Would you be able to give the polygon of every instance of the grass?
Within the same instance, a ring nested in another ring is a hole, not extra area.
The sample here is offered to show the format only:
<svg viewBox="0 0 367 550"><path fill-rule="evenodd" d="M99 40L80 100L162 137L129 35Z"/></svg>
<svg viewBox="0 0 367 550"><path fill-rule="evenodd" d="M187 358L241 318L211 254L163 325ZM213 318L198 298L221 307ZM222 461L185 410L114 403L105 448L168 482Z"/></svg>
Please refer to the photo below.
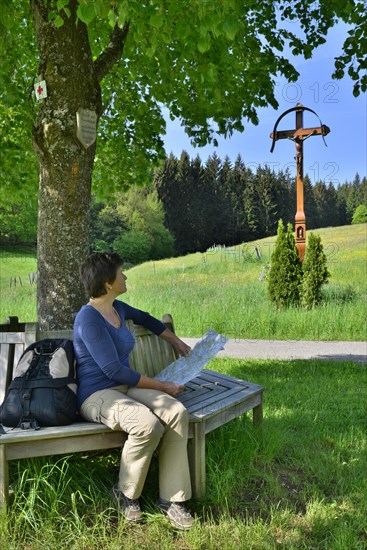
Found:
<svg viewBox="0 0 367 550"><path fill-rule="evenodd" d="M207 492L205 498L190 505L198 518L195 527L187 533L175 532L153 507L157 494L157 464L153 463L148 478L142 504L146 514L146 523L138 526L129 526L119 519L108 496L108 490L118 476L119 452L76 454L69 456L11 462L12 479L17 479L14 504L2 518L0 530L0 547L9 550L70 549L74 550L154 549L206 550L211 549L308 549L361 550L367 548L367 483L366 472L367 454L365 389L367 382L367 368L350 362L337 363L326 361L247 361L235 359L214 359L210 367L266 386L263 432L261 440L254 433L250 418L243 416L207 435Z"/></svg>
<svg viewBox="0 0 367 550"><path fill-rule="evenodd" d="M367 296L366 245L367 241L366 224L333 228L325 228L314 232L320 234L328 260L328 267L331 273L330 283L324 287L324 301L320 306L309 311L294 307L280 311L271 306L266 296L266 283L259 281L260 273L268 262L275 243L275 238L269 238L227 249L221 249L203 254L198 253L181 257L146 263L128 270L128 291L123 300L158 317L168 311L174 315L177 333L187 337L200 337L210 327L232 338L310 340L364 340L367 330ZM4 319L9 315L18 315L21 321L34 321L36 317L35 306L35 287L30 287L28 282L22 287L9 288L9 276L22 275L25 280L36 267L35 258L28 255L9 256L1 264L2 305L0 311L0 318ZM258 261L254 249L255 244L261 252L262 260Z"/></svg>
<svg viewBox="0 0 367 550"><path fill-rule="evenodd" d="M268 262L276 239L271 238L235 247L231 250L219 250L211 253L189 255L185 257L144 264L128 271L128 294L123 298L130 303L157 316L162 315L162 310L174 313L177 331L184 336L200 336L210 327L232 338L311 340L364 340L367 331L366 252L366 224L319 230L328 259L328 266L331 273L330 284L324 288L324 304L310 311L294 307L280 311L271 306L267 298L266 283L258 281L260 273ZM257 260L254 250L255 243L262 253L261 263Z"/></svg>
<svg viewBox="0 0 367 550"><path fill-rule="evenodd" d="M29 275L37 271L36 250L29 247L18 247L15 249L0 249L0 322L4 322L8 316L18 316L19 320L23 322L33 322L36 318L36 284L30 285L29 279ZM13 284L10 286L11 278ZM16 284L13 283L16 278Z"/></svg>
<svg viewBox="0 0 367 550"><path fill-rule="evenodd" d="M191 508L198 518L195 527L187 533L175 532L157 512L154 505L157 496L157 463L152 464L142 501L146 516L145 525L129 526L120 520L109 499L108 492L118 475L119 452L82 453L65 456L11 462L11 479L16 479L14 503L6 515L0 511L0 547L9 550L62 550L169 549L190 550L304 549L367 550L367 482L365 473L367 460L366 405L365 393L367 372L364 366L348 362L310 361L248 361L232 359L214 359L210 365L213 369L266 386L263 434L261 440L253 430L250 418L243 416L207 435L207 491L204 499L192 503ZM294 309L276 311L267 303L265 284L258 281L260 271L267 262L275 239L266 239L256 243L263 256L261 263L255 257L253 244L235 247L230 251L219 250L205 255L197 254L142 265L129 270L127 301L158 316L167 311L173 312L178 332L186 336L199 336L210 326L234 338L256 338L364 340L366 331L366 224L319 230L329 260L330 284L324 287L324 305L309 311ZM4 252L1 258L1 318L16 314L23 321L35 320L35 288L28 283L28 274L36 270L35 253L24 251ZM23 286L9 287L10 277L22 276Z"/></svg>

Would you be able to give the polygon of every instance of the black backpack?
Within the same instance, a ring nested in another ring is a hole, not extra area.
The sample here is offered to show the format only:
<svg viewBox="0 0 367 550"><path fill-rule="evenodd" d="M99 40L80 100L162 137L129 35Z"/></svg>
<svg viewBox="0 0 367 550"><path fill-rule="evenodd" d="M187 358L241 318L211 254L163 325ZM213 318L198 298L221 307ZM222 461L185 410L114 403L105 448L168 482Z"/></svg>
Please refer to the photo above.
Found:
<svg viewBox="0 0 367 550"><path fill-rule="evenodd" d="M10 427L31 428L38 429L42 426L54 426L72 424L77 418L75 367L75 355L72 341L65 339L45 339L35 342L27 347L20 359L13 373L13 379L9 386L0 409L0 423Z"/></svg>

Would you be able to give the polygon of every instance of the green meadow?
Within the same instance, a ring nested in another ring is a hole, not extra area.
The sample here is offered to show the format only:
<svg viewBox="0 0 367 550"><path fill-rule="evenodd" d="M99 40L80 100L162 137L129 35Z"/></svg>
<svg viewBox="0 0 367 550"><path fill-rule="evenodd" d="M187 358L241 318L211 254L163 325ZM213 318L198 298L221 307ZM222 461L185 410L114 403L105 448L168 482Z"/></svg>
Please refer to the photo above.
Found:
<svg viewBox="0 0 367 550"><path fill-rule="evenodd" d="M364 340L367 332L367 224L354 225L315 230L321 237L328 260L331 281L323 289L324 299L321 305L309 311L295 307L284 310L276 310L267 300L266 281L258 280L265 271L275 244L275 237L226 248L216 248L206 252L142 264L126 271L128 291L123 300L158 317L167 312L172 313L178 334L188 337L200 337L208 328L212 328L232 338L311 340ZM36 289L28 281L29 272L36 271L35 253L23 251L15 252L3 251L1 261L1 300L0 319L4 320L8 315L17 315L21 321L32 321L36 319L35 295ZM22 277L23 286L10 286L10 277ZM261 260L256 253L255 246L261 256Z"/></svg>
<svg viewBox="0 0 367 550"><path fill-rule="evenodd" d="M189 532L176 532L156 509L158 466L154 458L141 500L145 522L138 525L127 525L118 515L107 493L118 477L120 451L103 451L10 462L14 499L6 513L0 510L0 547L9 550L146 550L265 550L286 549L365 550L367 546L367 464L366 401L367 370L363 365L350 362L314 361L282 361L215 358L209 368L265 386L264 419L261 433L253 430L251 415L243 415L207 435L207 490L204 498L191 501L190 508L197 521ZM268 261L275 239L267 239L226 250L220 249L142 265L128 270L128 294L123 299L158 316L168 311L174 315L177 330L181 335L200 336L210 325L231 337L243 338L364 339L366 326L366 225L320 229L331 275L330 282L324 289L324 304L310 311L294 308L283 311L273 310L266 298L266 285L258 279ZM15 314L23 321L35 321L35 287L29 284L28 275L37 269L35 255L25 250L16 252L4 251L1 260L2 319ZM23 285L9 287L10 277L21 277ZM262 257L258 261L255 245Z"/></svg>
<svg viewBox="0 0 367 550"><path fill-rule="evenodd" d="M156 509L158 465L153 460L141 502L146 521L140 525L128 525L118 516L107 493L118 476L120 451L86 453L11 462L11 478L14 482L14 500L6 515L0 511L0 547L7 550L172 550L255 550L289 549L362 550L367 548L367 477L366 398L367 371L364 366L350 362L312 361L250 361L235 359L214 359L210 368L266 386L262 435L253 430L250 416L244 415L207 435L207 490L205 498L189 503L197 521L189 532L176 532Z"/></svg>

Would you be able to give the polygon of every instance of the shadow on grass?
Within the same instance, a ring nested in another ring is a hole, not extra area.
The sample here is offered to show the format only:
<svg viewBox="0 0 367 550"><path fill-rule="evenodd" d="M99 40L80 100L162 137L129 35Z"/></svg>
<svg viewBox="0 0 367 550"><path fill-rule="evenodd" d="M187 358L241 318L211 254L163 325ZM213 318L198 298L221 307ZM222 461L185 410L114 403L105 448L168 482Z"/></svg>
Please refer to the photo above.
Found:
<svg viewBox="0 0 367 550"><path fill-rule="evenodd" d="M217 430L213 436L208 438L209 451L207 456L221 467L212 475L217 494L222 494L220 470L224 472L233 471L232 490L228 496L229 512L246 520L250 517L259 517L266 521L274 508L291 509L295 515L304 515L313 500L318 499L330 504L347 501L357 516L367 512L367 503L363 497L363 488L367 489L364 471L367 462L366 429L367 406L365 397L366 369L353 363L341 363L309 361L248 361L228 359L216 360L214 369L266 386L262 442L258 442L254 437L250 420L243 417ZM230 439L234 439L246 449L240 457L245 463L234 465L233 453L225 453ZM219 502L212 508L214 517L220 517L221 506Z"/></svg>

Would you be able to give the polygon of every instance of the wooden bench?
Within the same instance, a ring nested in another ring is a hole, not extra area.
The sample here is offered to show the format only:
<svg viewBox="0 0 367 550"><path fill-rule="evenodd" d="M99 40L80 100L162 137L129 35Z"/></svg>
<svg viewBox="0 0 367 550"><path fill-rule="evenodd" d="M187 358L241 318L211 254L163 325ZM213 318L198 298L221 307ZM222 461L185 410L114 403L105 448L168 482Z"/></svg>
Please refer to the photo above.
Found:
<svg viewBox="0 0 367 550"><path fill-rule="evenodd" d="M262 419L262 411L263 387L258 385L205 369L198 377L186 384L187 390L178 397L190 413L190 421L188 451L193 493L193 497L200 498L205 494L205 435L220 426L252 409L254 425L260 426ZM48 427L37 430L6 429L6 434L0 436L0 507L5 507L9 501L9 461L24 458L55 455L122 447L127 437L123 431L113 431L104 425L81 421L65 427ZM71 331L38 332L36 323L18 323L17 317L10 317L7 323L0 326L0 404L3 401L6 389L12 378L13 369L26 346L37 340L50 337L62 337L71 338ZM143 327L128 321L129 328L135 336L136 344L130 358L132 367L145 375L154 376L178 357L172 346ZM171 315L165 315L162 320L170 330L174 329Z"/></svg>

